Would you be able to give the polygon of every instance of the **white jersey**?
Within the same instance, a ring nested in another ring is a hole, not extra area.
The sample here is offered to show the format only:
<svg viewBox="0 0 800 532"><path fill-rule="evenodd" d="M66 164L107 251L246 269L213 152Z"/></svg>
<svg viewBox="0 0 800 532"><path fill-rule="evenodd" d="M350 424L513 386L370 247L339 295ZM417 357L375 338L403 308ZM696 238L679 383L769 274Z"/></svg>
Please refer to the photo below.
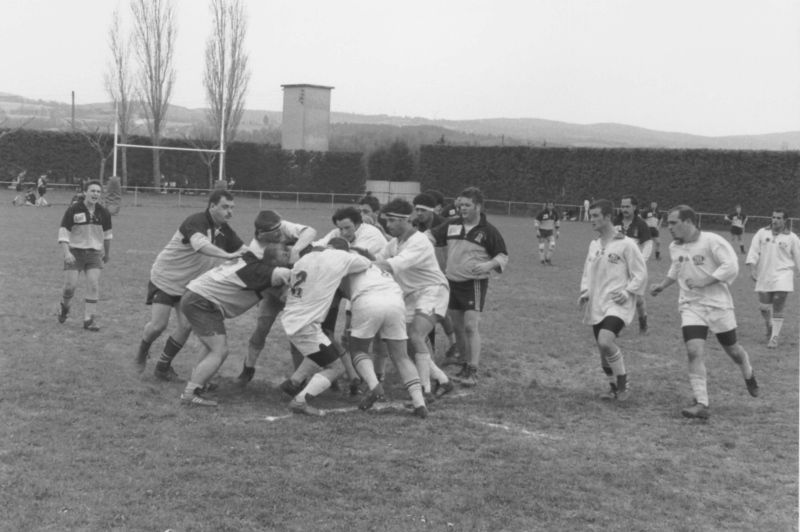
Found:
<svg viewBox="0 0 800 532"><path fill-rule="evenodd" d="M432 244L425 234L415 231L405 242L401 243L395 238L388 242L382 250L376 256L376 260L384 260L390 265L395 279L403 291L405 296L424 288L435 285L441 285L449 289L449 284L444 274L441 270Z"/></svg>
<svg viewBox="0 0 800 532"><path fill-rule="evenodd" d="M394 296L399 296L402 301L403 295L402 290L390 273L386 272L375 266L371 265L367 270L347 276L342 283L342 290L351 302L357 300L360 296L368 294L385 294L389 297Z"/></svg>
<svg viewBox="0 0 800 532"><path fill-rule="evenodd" d="M680 288L679 305L696 304L723 309L734 309L733 301L728 287L738 275L738 258L732 246L722 237L714 233L700 231L696 240L686 243L675 240L670 244L671 266L667 276L678 281ZM702 288L688 288L687 279L700 280L711 276L721 281Z"/></svg>
<svg viewBox="0 0 800 532"><path fill-rule="evenodd" d="M308 226L285 221L281 221L280 230L280 243L284 243L290 241L299 239L300 233L304 230L308 228ZM264 250L269 244L261 244L255 237L251 242L248 247L258 258L262 258Z"/></svg>
<svg viewBox="0 0 800 532"><path fill-rule="evenodd" d="M757 280L755 290L759 292L776 292L781 291L792 292L795 269L800 268L800 238L787 229L778 234L774 234L771 227L765 227L758 231L753 238L747 258L745 263L756 265Z"/></svg>
<svg viewBox="0 0 800 532"><path fill-rule="evenodd" d="M636 311L636 298L629 294L626 302L621 305L612 301L613 293L626 291L631 294L644 295L647 282L647 270L645 260L635 241L618 232L615 237L603 248L599 237L591 242L584 268L581 286L581 297L589 299L585 308L584 323L594 325L602 322L605 317L612 316L620 317L626 324L631 323Z"/></svg>
<svg viewBox="0 0 800 532"><path fill-rule="evenodd" d="M289 290L283 314L281 319L285 332L289 335L295 334L305 326L323 321L329 310L335 292L346 275L363 271L370 267L371 263L367 258L340 250L327 249L323 251L309 253L296 262L292 270Z"/></svg>
<svg viewBox="0 0 800 532"><path fill-rule="evenodd" d="M349 246L356 247L369 251L374 256L383 249L387 242L386 239L379 229L366 223L362 223L355 232L355 239ZM338 228L333 230L321 239L312 244L316 247L325 247L332 238L341 237L341 233Z"/></svg>

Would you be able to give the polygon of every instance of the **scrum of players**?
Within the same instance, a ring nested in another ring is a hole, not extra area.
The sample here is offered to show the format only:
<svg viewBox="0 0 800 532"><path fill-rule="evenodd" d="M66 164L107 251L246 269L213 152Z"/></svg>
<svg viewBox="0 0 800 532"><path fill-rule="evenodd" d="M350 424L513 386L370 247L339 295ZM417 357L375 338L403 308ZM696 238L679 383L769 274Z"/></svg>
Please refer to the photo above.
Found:
<svg viewBox="0 0 800 532"><path fill-rule="evenodd" d="M384 397L383 379L390 359L411 399L409 406L420 419L428 416L428 406L454 391L454 382L466 387L477 386L481 350L480 321L491 272L503 273L509 258L502 235L485 217L482 191L468 186L450 206L436 190L418 195L411 203L398 198L383 206L369 193L358 205L339 209L331 216L335 229L318 240L316 229L284 220L275 210L261 211L254 221L254 239L246 246L228 223L233 215L234 197L224 190L211 193L207 209L186 218L152 265L146 303L152 310L133 364L140 373L145 371L152 344L165 332L172 312L177 318L154 368L155 378L187 384L180 398L185 404L212 407L219 405L206 394L218 385L211 381L229 355L225 321L258 306L258 317L236 385L244 388L255 376L256 361L278 316L289 340L295 372L279 388L290 397L289 410L298 414L321 416L326 412L312 405L314 398L347 376L351 395L361 397L358 408L366 411ZM615 340L637 314L640 334L648 333L645 293L654 297L677 282L681 328L687 352L692 404L680 412L687 418L707 419L710 415L703 353L708 333L713 332L726 353L740 369L750 396L757 397L760 390L746 350L737 341L733 303L728 287L738 275L738 260L731 244L716 234L699 230L695 212L685 204L660 213L656 202L640 213L636 196L623 196L618 217L612 201L596 200L586 209L597 238L591 242L580 285L579 305L584 309L584 323L591 324L609 389L599 399L624 403L632 394L622 353ZM787 294L793 290L794 271L800 267L800 239L787 228L787 209L775 208L771 224L755 234L747 259L767 331L768 348L777 349ZM99 270L108 259L111 234L110 216L96 212L96 199L92 194L66 212L58 238L65 251L65 284L58 322L65 322L80 269L94 287L86 301L85 330L100 330L94 318ZM561 217L551 201L535 219L541 263L551 265ZM649 285L646 263L655 245L655 260L661 260L658 228L666 224L674 240L669 247L671 266L664 281ZM170 365L193 331L200 343L199 361L186 381ZM449 345L441 367L433 359L436 323L443 326ZM335 332L341 299L347 300L344 329L338 340ZM449 377L442 367L460 366L458 374Z"/></svg>

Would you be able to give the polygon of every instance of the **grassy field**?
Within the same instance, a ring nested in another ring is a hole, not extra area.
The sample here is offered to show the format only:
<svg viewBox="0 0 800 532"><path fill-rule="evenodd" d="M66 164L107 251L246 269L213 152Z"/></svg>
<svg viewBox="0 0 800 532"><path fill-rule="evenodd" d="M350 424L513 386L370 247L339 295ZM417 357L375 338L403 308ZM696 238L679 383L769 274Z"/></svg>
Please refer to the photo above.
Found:
<svg viewBox="0 0 800 532"><path fill-rule="evenodd" d="M768 351L753 286L743 269L733 287L741 344L748 350L763 392L757 400L748 395L740 373L715 342L709 342L707 357L712 418L707 422L683 419L679 411L691 401L677 307L677 287L649 300L650 334L625 330L620 339L634 392L628 404L604 404L595 397L606 388L590 328L583 325L576 303L584 258L592 233L588 224L565 223L552 268L539 266L531 219L491 217L505 237L512 258L506 275L492 279L482 323L484 342L479 386L433 404L430 417L420 421L399 405L406 395L394 372L388 379L388 402L362 413L348 397L328 391L317 401L332 414L316 419L287 415L287 400L276 386L292 371L287 341L279 325L269 339L252 384L242 392L233 387L256 318L252 312L228 323L232 353L219 375L218 409L188 408L178 403L182 385L158 382L149 370L141 376L132 371L132 361L150 311L143 303L151 264L184 217L201 208L125 207L115 219L112 258L103 273L98 311L101 333L81 330L82 290L77 293L71 318L60 326L54 317L62 280L57 230L65 204L48 209L11 208L12 191L1 193L0 284L4 301L0 315L4 340L0 349L0 531L368 531L797 531L798 513L798 297L790 298L779 351ZM330 229L330 207L265 205L279 209L287 219L312 225L322 234ZM239 199L232 225L248 242L259 201ZM173 364L182 376L190 374L199 343L193 337ZM664 278L669 262L649 262L651 282ZM152 346L159 353L166 335ZM670 237L661 235L663 250Z"/></svg>

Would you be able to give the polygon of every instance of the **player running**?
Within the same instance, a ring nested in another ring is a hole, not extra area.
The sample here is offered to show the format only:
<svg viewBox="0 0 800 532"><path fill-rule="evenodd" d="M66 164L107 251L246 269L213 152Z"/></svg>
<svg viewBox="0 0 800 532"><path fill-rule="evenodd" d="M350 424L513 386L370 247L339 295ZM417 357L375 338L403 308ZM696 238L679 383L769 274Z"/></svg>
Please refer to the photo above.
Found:
<svg viewBox="0 0 800 532"><path fill-rule="evenodd" d="M647 272L644 258L635 241L618 231L612 221L614 204L607 200L599 200L589 205L591 227L599 233L599 238L591 241L583 273L579 306L585 307L584 323L592 326L600 355L601 367L608 379L611 390L599 397L604 400L626 401L630 394L623 357L615 342L621 331L634 317L637 298L646 292Z"/></svg>
<svg viewBox="0 0 800 532"><path fill-rule="evenodd" d="M773 210L771 225L759 230L753 238L746 262L750 267L751 278L756 282L755 290L758 294L761 314L766 324L768 343L767 348L776 349L784 317L783 312L789 293L793 291L794 270L800 270L800 238L789 230L786 224L788 214L785 208L777 208Z"/></svg>
<svg viewBox="0 0 800 532"><path fill-rule="evenodd" d="M662 213L658 210L658 206L656 202L651 202L649 209L646 209L640 213L640 216L645 222L649 228L651 239L654 243L655 259L660 261L661 259L660 249L659 228L662 222Z"/></svg>
<svg viewBox="0 0 800 532"><path fill-rule="evenodd" d="M680 287L679 304L684 342L687 350L689 379L694 398L693 404L681 411L683 417L705 419L710 417L704 358L704 348L709 330L716 335L718 341L728 355L740 368L750 395L756 398L759 394L759 388L746 351L737 343L736 322L732 298L728 287L735 279L738 273L738 264L735 251L723 238L713 233L703 232L696 228L696 212L685 204L670 209L667 219L669 230L674 239L670 246L671 266L666 279L649 287L651 295L656 296L677 281Z"/></svg>
<svg viewBox="0 0 800 532"><path fill-rule="evenodd" d="M649 259L653 246L650 229L646 222L638 215L638 201L635 195L627 195L622 198L620 207L621 213L617 218L614 223L616 230L633 239L637 244L644 257L645 262ZM638 317L640 334L645 334L648 329L646 303L643 295L638 295L636 299L636 305Z"/></svg>
<svg viewBox="0 0 800 532"><path fill-rule="evenodd" d="M556 241L559 237L560 221L560 215L554 208L554 203L551 201L547 201L546 206L535 218L534 222L539 242L539 258L542 265L546 264L552 266L552 258L556 245ZM549 246L545 249L549 243Z"/></svg>

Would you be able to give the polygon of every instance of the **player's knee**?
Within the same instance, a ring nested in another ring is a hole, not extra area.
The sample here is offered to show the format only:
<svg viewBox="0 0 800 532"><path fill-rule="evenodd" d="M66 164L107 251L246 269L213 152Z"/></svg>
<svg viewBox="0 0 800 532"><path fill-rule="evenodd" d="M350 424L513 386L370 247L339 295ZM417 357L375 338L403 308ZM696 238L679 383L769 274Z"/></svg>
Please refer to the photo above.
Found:
<svg viewBox="0 0 800 532"><path fill-rule="evenodd" d="M549 248L551 251L555 249L556 245L555 241L550 241Z"/></svg>
<svg viewBox="0 0 800 532"><path fill-rule="evenodd" d="M70 285L66 286L62 289L62 297L65 299L69 299L73 297L74 296L75 288L74 286L68 286Z"/></svg>
<svg viewBox="0 0 800 532"><path fill-rule="evenodd" d="M540 242L539 245L539 249L540 251L544 251L545 247L545 243L544 242Z"/></svg>
<svg viewBox="0 0 800 532"><path fill-rule="evenodd" d="M257 340L256 338L254 342L254 337L251 337L251 338L248 345L251 349L256 350L259 352L263 350L265 346L265 342L258 343L258 338Z"/></svg>
<svg viewBox="0 0 800 532"><path fill-rule="evenodd" d="M761 313L768 313L772 310L773 306L772 304L759 303L759 309Z"/></svg>

